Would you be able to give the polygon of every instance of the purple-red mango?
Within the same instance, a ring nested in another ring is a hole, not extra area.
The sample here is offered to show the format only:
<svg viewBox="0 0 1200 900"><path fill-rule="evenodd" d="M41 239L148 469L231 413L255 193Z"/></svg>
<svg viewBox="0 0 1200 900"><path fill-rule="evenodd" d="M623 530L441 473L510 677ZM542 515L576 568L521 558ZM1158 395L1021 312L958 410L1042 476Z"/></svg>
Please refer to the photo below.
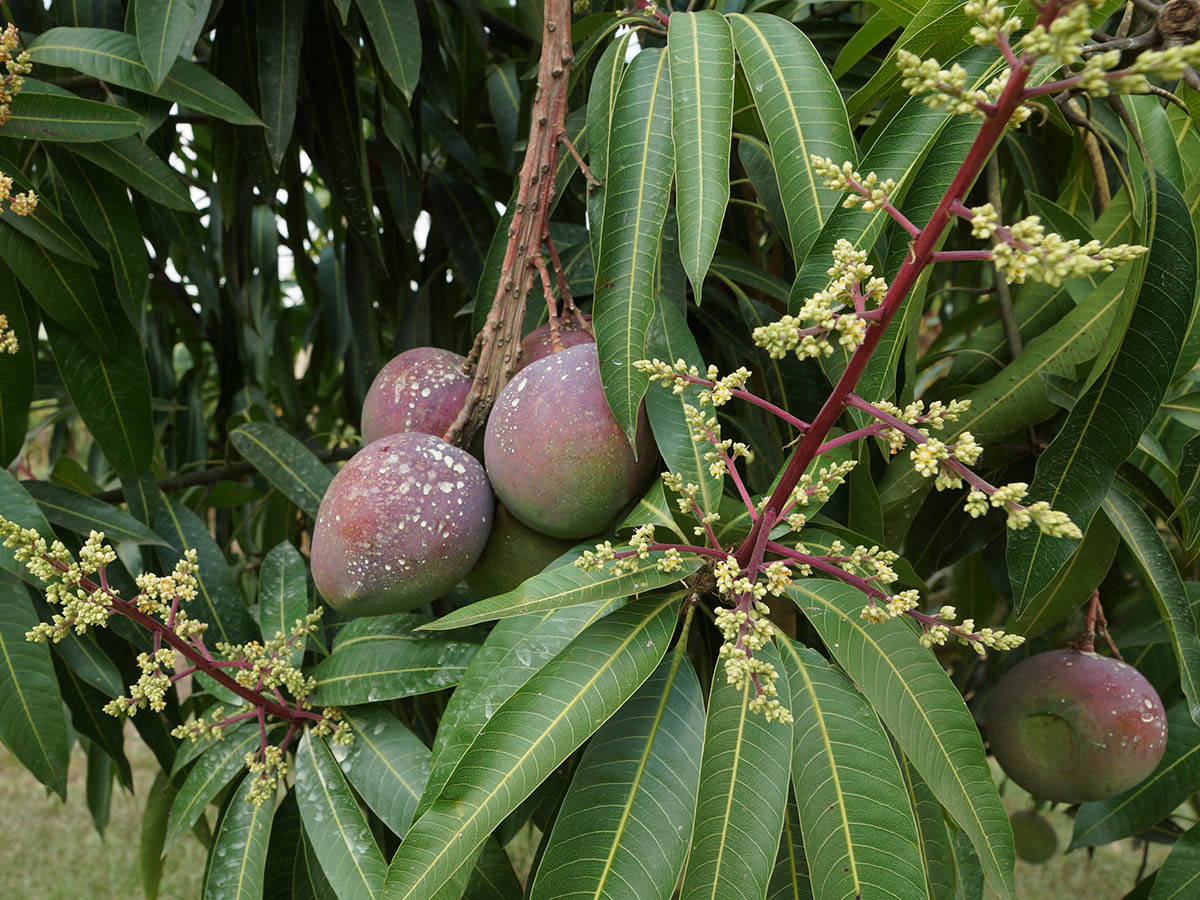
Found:
<svg viewBox="0 0 1200 900"><path fill-rule="evenodd" d="M548 321L531 332L522 339L522 352L517 369L519 371L534 362L549 356L554 352L550 326ZM564 349L582 344L595 343L595 338L590 330L591 316L584 316L587 327L580 326L573 316L562 318L560 326L560 339Z"/></svg>
<svg viewBox="0 0 1200 900"><path fill-rule="evenodd" d="M364 443L369 444L388 435L407 432L421 432L441 437L448 429L463 406L472 380L461 370L466 358L447 350L431 347L420 347L405 351L384 365L375 378L364 400L361 419Z"/></svg>

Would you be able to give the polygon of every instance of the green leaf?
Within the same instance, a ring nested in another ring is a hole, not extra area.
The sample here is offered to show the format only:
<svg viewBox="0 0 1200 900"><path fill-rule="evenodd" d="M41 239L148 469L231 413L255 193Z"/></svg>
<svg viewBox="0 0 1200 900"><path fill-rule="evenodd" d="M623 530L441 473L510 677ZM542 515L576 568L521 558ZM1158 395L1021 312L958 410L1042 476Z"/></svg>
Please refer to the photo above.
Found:
<svg viewBox="0 0 1200 900"><path fill-rule="evenodd" d="M70 747L65 709L48 648L44 643L33 643L26 640L26 634L39 623L24 585L14 577L0 573L0 740L24 767L49 789L55 792L65 801Z"/></svg>
<svg viewBox="0 0 1200 900"><path fill-rule="evenodd" d="M109 698L114 698L124 693L125 685L115 664L102 650L91 633L80 635L72 631L53 646L55 651L81 680L95 688Z"/></svg>
<svg viewBox="0 0 1200 900"><path fill-rule="evenodd" d="M635 692L664 656L679 610L677 596L639 599L597 621L531 678L520 695L511 697L488 719L439 795L413 825L389 867L385 897L429 898L449 879L465 859L472 858L492 830Z"/></svg>
<svg viewBox="0 0 1200 900"><path fill-rule="evenodd" d="M274 168L278 171L291 139L297 108L297 95L305 9L305 0L261 0L258 4L258 81L266 141Z"/></svg>
<svg viewBox="0 0 1200 900"><path fill-rule="evenodd" d="M430 750L392 714L381 708L359 708L342 712L355 740L347 746L335 745L331 749L345 776L371 809L397 837L403 838L411 823L430 771Z"/></svg>
<svg viewBox="0 0 1200 900"><path fill-rule="evenodd" d="M462 677L479 646L413 632L413 617L407 614L359 619L343 628L331 654L308 673L317 681L311 700L318 705L351 705L412 696L452 686Z"/></svg>
<svg viewBox="0 0 1200 900"><path fill-rule="evenodd" d="M180 54L191 49L183 45L202 7L206 12L208 7L197 0L137 0L136 13L136 43L142 59L145 63L151 82L156 86L164 82Z"/></svg>
<svg viewBox="0 0 1200 900"><path fill-rule="evenodd" d="M54 542L56 536L40 509L21 483L5 469L0 469L0 510L5 518L24 528L33 528L49 542ZM17 561L14 554L14 549L6 547L0 541L0 568L39 589L43 587L41 580L34 577L28 570L24 562Z"/></svg>
<svg viewBox="0 0 1200 900"><path fill-rule="evenodd" d="M600 184L589 192L587 199L590 228L589 233L593 260L598 262L601 258L604 212L607 194L607 178L612 117L620 84L626 69L626 58L629 42L632 36L631 31L615 38L603 52L592 75L586 110L586 128L589 136L588 157L589 169ZM481 324L476 319L476 329Z"/></svg>
<svg viewBox="0 0 1200 900"><path fill-rule="evenodd" d="M149 279L149 264L142 228L129 198L126 185L106 173L84 164L72 153L55 154L54 160L76 210L89 233L108 253L115 282L126 315L131 322L138 322Z"/></svg>
<svg viewBox="0 0 1200 900"><path fill-rule="evenodd" d="M704 705L699 683L682 641L620 710L593 736L571 780L571 785L556 818L530 894L531 900L561 900L568 897L627 897L631 900L670 899L687 855L687 830L694 812L704 732Z"/></svg>
<svg viewBox="0 0 1200 900"><path fill-rule="evenodd" d="M789 793L779 850L766 895L766 900L813 900L812 888L807 867L797 804L793 789Z"/></svg>
<svg viewBox="0 0 1200 900"><path fill-rule="evenodd" d="M177 791L163 772L158 771L148 792L142 818L138 849L138 867L143 892L148 900L157 900L164 864L163 852L169 813Z"/></svg>
<svg viewBox="0 0 1200 900"><path fill-rule="evenodd" d="M1183 900L1195 894L1200 882L1200 825L1194 825L1181 836L1158 871L1149 900Z"/></svg>
<svg viewBox="0 0 1200 900"><path fill-rule="evenodd" d="M501 620L492 630L478 651L443 712L433 746L432 770L417 810L417 817L437 798L449 777L486 721L537 672L585 629L620 605L615 602L600 602Z"/></svg>
<svg viewBox="0 0 1200 900"><path fill-rule="evenodd" d="M705 449L692 440L685 416L684 405L689 403L698 408L698 388L675 394L672 389L656 384L648 389L645 400L646 409L657 446L670 471L681 476L685 482L699 485L696 503L706 515L718 510L722 493L723 477L712 475L704 458ZM667 297L660 295L655 298L654 313L647 336L645 355L672 363L681 359L703 372L707 367L687 324L686 315Z"/></svg>
<svg viewBox="0 0 1200 900"><path fill-rule="evenodd" d="M898 19L884 6L880 6L871 15L840 48L831 71L834 78L839 80L896 29L900 27L900 22L907 21L908 16Z"/></svg>
<svg viewBox="0 0 1200 900"><path fill-rule="evenodd" d="M1120 348L1108 368L1077 402L1047 450L1039 456L1029 495L1032 500L1046 500L1054 509L1066 512L1081 529L1086 528L1108 491L1119 465L1133 453L1140 437L1161 403L1171 380L1191 316L1196 280L1196 239L1188 210L1176 187L1160 177L1157 186L1153 233L1141 289ZM1008 536L1008 568L1015 610L1019 616L1033 596L1046 587L1077 547L1074 542L1050 537L1033 527Z"/></svg>
<svg viewBox="0 0 1200 900"><path fill-rule="evenodd" d="M364 817L331 752L323 740L306 731L297 749L296 794L305 829L322 869L340 900L374 900L382 895L387 866Z"/></svg>
<svg viewBox="0 0 1200 900"><path fill-rule="evenodd" d="M816 578L794 584L788 593L821 636L823 642L872 705L936 797L963 828L979 855L990 887L1004 898L1013 897L1013 850L1011 826L990 773L979 732L960 694L930 651L920 646L911 628L899 619L869 626L859 616L865 597L852 587Z"/></svg>
<svg viewBox="0 0 1200 900"><path fill-rule="evenodd" d="M634 369L632 364L644 356L646 337L654 309L655 274L673 174L671 130L670 76L664 51L646 48L630 63L621 81L612 114L600 252L593 322L600 362L601 379L611 410L633 445L640 403L649 379Z"/></svg>
<svg viewBox="0 0 1200 900"><path fill-rule="evenodd" d="M421 630L447 630L504 618L582 604L624 598L671 584L700 568L699 560L686 560L675 572L659 572L657 562L665 556L663 551L652 551L630 571L615 575L608 566L598 571L583 571L576 567L573 560L549 568L527 580L513 590L463 607L431 623L421 626Z"/></svg>
<svg viewBox="0 0 1200 900"><path fill-rule="evenodd" d="M1140 833L1152 827L1168 816L1191 795L1200 789L1200 729L1189 715L1186 704L1179 703L1167 711L1167 745L1162 760L1147 778L1128 790L1106 800L1081 804L1075 819L1071 848L1101 845Z"/></svg>
<svg viewBox="0 0 1200 900"><path fill-rule="evenodd" d="M700 772L700 785L688 859L679 895L682 900L764 896L773 870L787 802L793 728L790 723L768 722L761 713L748 708L756 693L753 680L741 687L729 684L719 666L712 679ZM785 705L789 696L786 671L774 645L770 643L754 653L756 658L774 666L778 675L776 685Z"/></svg>
<svg viewBox="0 0 1200 900"><path fill-rule="evenodd" d="M165 845L168 851L180 839L189 833L208 805L245 767L244 757L246 753L257 749L260 741L259 725L255 722L247 720L226 730L223 738L200 756L190 770L172 803L166 833Z"/></svg>
<svg viewBox="0 0 1200 900"><path fill-rule="evenodd" d="M1181 577L1169 550L1154 523L1137 502L1118 484L1111 487L1102 507L1140 569L1166 627L1179 669L1183 691L1194 719L1200 723L1200 629Z"/></svg>
<svg viewBox="0 0 1200 900"><path fill-rule="evenodd" d="M151 407L149 376L137 332L125 321L119 322L119 333L125 336L124 350L116 354L98 352L75 333L48 320L44 322L56 366L74 406L111 466L119 475L130 477L148 468L154 452L155 440Z"/></svg>
<svg viewBox="0 0 1200 900"><path fill-rule="evenodd" d="M36 501L50 523L69 529L85 537L93 530L103 532L107 540L114 544L127 541L144 545L167 545L162 539L141 522L111 505L83 494L45 482L29 481L22 484Z"/></svg>
<svg viewBox="0 0 1200 900"><path fill-rule="evenodd" d="M264 878L274 807L274 798L258 803L251 801L250 793L257 779L252 773L244 777L228 803L223 818L208 853L208 864L203 886L203 900L261 900L264 887Z"/></svg>
<svg viewBox="0 0 1200 900"><path fill-rule="evenodd" d="M81 263L73 262L51 253L41 244L11 227L12 216L5 215L0 221L0 255L49 318L60 328L72 331L79 340L87 340L95 349L115 354L122 339L129 340L128 325L114 320L115 304L108 304L102 298L90 269Z"/></svg>
<svg viewBox="0 0 1200 900"><path fill-rule="evenodd" d="M164 77L155 79L151 67L139 58L137 37L112 29L58 27L46 32L29 46L30 57L34 62L76 70L106 82L151 95L237 125L262 125L261 121L238 94L203 68L186 60L173 58Z"/></svg>
<svg viewBox="0 0 1200 900"><path fill-rule="evenodd" d="M277 426L264 422L252 422L241 426L232 432L230 437L238 451L262 473L272 485L308 514L315 519L322 498L333 476L307 447Z"/></svg>
<svg viewBox="0 0 1200 900"><path fill-rule="evenodd" d="M720 13L709 10L677 14L669 20L667 48L672 96L672 131L678 187L676 192L680 256L697 299L701 296L703 280L715 251L729 197L729 158L733 108L734 56L730 25Z"/></svg>
<svg viewBox="0 0 1200 900"><path fill-rule="evenodd" d="M137 112L120 106L83 99L54 86L26 78L21 93L11 101L8 120L0 131L0 135L13 138L54 142L89 142L106 141L137 134L143 126L143 119Z"/></svg>
<svg viewBox="0 0 1200 900"><path fill-rule="evenodd" d="M110 819L113 782L113 762L99 745L92 743L87 746L86 799L95 829L102 840Z"/></svg>
<svg viewBox="0 0 1200 900"><path fill-rule="evenodd" d="M177 173L136 137L90 144L75 144L68 148L71 152L88 160L113 174L131 188L153 201L174 210L191 213L194 207L187 190Z"/></svg>
<svg viewBox="0 0 1200 900"><path fill-rule="evenodd" d="M269 551L263 560L259 574L258 596L259 604L259 626L264 642L292 634L298 620L304 620L309 610L306 567L303 558L293 545L287 542L281 542ZM302 636L291 644L286 657L295 666L301 665L307 640Z"/></svg>
<svg viewBox="0 0 1200 900"><path fill-rule="evenodd" d="M490 68L487 75L487 88L490 108L496 127L499 143L507 158L511 157L511 149L517 138L517 134L520 123L521 91L516 64L513 60L509 60Z"/></svg>
<svg viewBox="0 0 1200 900"><path fill-rule="evenodd" d="M414 0L355 0L381 63L388 76L409 100L418 82L422 55L421 33Z"/></svg>
<svg viewBox="0 0 1200 900"><path fill-rule="evenodd" d="M204 524L185 504L171 498L164 498L164 503L155 516L154 529L171 546L171 552L161 551L160 558L164 566L173 566L187 548L197 550L198 570L195 575L200 593L190 602L188 611L191 618L208 623L207 642L214 643L218 640L230 643L241 643L252 638L259 631L245 606L244 600L223 553L212 538Z"/></svg>
<svg viewBox="0 0 1200 900"><path fill-rule="evenodd" d="M29 417L29 408L33 397L36 378L36 365L35 358L37 346L22 303L22 291L15 275L7 265L0 263L0 313L6 316L9 328L15 333L19 345L16 353L0 354L0 467L7 466L20 454L24 444Z"/></svg>
<svg viewBox="0 0 1200 900"><path fill-rule="evenodd" d="M830 157L837 163L857 161L857 153L841 95L818 51L800 30L783 18L762 14L748 16L734 15L730 19L739 58L770 145L784 207L793 259L803 260L841 195L826 188L812 169L811 155Z"/></svg>
<svg viewBox="0 0 1200 900"><path fill-rule="evenodd" d="M92 268L96 267L97 263L84 242L63 219L44 192L38 192L36 184L24 175L17 164L0 156L0 170L13 180L9 192L33 191L39 195L37 209L33 214L24 216L12 215L5 218L6 223L39 245L69 261Z"/></svg>
<svg viewBox="0 0 1200 900"><path fill-rule="evenodd" d="M1089 526L1083 540L1072 557L1058 572L1054 580L1030 600L1020 615L1013 615L1005 627L1006 631L1031 638L1064 621L1086 602L1108 572L1120 543L1118 534L1106 516L1095 516Z"/></svg>
<svg viewBox="0 0 1200 900"><path fill-rule="evenodd" d="M792 781L797 788L800 817L809 874L816 896L823 898L856 898L869 895L920 896L926 887L920 860L919 840L913 810L888 736L870 706L851 681L816 652L783 638L781 653L791 689L790 707L794 718L795 746L792 763Z"/></svg>
<svg viewBox="0 0 1200 900"><path fill-rule="evenodd" d="M288 792L275 812L268 851L263 900L336 900L334 893L321 870L305 833L294 790Z"/></svg>
<svg viewBox="0 0 1200 900"><path fill-rule="evenodd" d="M956 894L955 863L943 808L919 774L915 771L909 759L900 751L898 756L912 808L917 820L921 851L921 858L927 881L928 895L932 900L959 900Z"/></svg>

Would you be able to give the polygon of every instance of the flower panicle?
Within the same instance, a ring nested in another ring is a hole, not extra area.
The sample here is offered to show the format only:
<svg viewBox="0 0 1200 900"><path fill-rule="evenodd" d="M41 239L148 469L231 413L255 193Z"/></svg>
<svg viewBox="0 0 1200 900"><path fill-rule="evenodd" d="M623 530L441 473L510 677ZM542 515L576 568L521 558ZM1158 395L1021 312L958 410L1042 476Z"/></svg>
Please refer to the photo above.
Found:
<svg viewBox="0 0 1200 900"><path fill-rule="evenodd" d="M0 63L4 68L4 73L0 78L0 127L7 123L10 113L10 105L23 88L25 76L33 70L27 51L18 52L20 40L19 30L15 24L9 23L0 33Z"/></svg>

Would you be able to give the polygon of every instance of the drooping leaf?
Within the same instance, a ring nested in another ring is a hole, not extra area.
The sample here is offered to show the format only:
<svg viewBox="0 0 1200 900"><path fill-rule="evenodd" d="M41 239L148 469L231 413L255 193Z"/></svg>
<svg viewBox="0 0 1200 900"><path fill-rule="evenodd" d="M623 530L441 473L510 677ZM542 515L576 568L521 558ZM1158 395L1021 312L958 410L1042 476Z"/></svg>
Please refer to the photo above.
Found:
<svg viewBox="0 0 1200 900"><path fill-rule="evenodd" d="M261 900L264 888L264 879L274 807L274 798L261 802L252 802L249 795L257 778L251 774L245 777L229 801L209 851L208 864L203 885L203 900Z"/></svg>
<svg viewBox="0 0 1200 900"><path fill-rule="evenodd" d="M418 81L422 54L421 35L414 0L355 0L378 56L388 76L406 97L410 98Z"/></svg>
<svg viewBox="0 0 1200 900"><path fill-rule="evenodd" d="M375 814L400 838L407 832L429 774L431 753L428 748L392 714L381 708L365 707L346 711L342 714L354 736L354 741L347 746L335 745L331 749L344 774Z"/></svg>
<svg viewBox="0 0 1200 900"><path fill-rule="evenodd" d="M425 630L447 630L493 620L576 605L623 598L671 584L699 568L699 560L684 561L680 569L672 572L660 572L656 565L664 555L662 551L652 551L630 571L617 574L606 568L596 571L584 571L576 567L572 559L551 567L527 580L512 591L465 606L421 628Z"/></svg>
<svg viewBox="0 0 1200 900"><path fill-rule="evenodd" d="M68 148L70 152L82 157L114 174L129 187L155 202L177 211L192 212L194 207L186 188L176 172L135 136L116 140L108 140L93 144L74 144Z"/></svg>
<svg viewBox="0 0 1200 900"><path fill-rule="evenodd" d="M10 574L0 573L0 740L24 767L48 788L66 800L69 745L67 719L47 644L29 642L25 636L38 622L24 585Z"/></svg>
<svg viewBox="0 0 1200 900"><path fill-rule="evenodd" d="M206 13L208 5L196 0L137 0L136 15L137 47L153 84L158 85L164 81L184 50L191 51L183 45L199 13Z"/></svg>
<svg viewBox="0 0 1200 900"><path fill-rule="evenodd" d="M230 437L238 451L262 473L277 489L315 519L322 498L333 476L308 448L281 428L266 422L252 422L241 426L232 432Z"/></svg>
<svg viewBox="0 0 1200 900"><path fill-rule="evenodd" d="M1131 553L1143 576L1166 628L1179 670L1183 692L1195 721L1200 722L1200 626L1175 563L1154 523L1141 506L1120 484L1112 486L1104 500L1102 509L1115 528L1121 540Z"/></svg>
<svg viewBox="0 0 1200 900"><path fill-rule="evenodd" d="M649 597L632 602L595 623L528 681L525 691L504 703L488 720L438 796L413 825L389 867L385 898L428 897L451 877L464 859L472 858L491 831L575 749L627 700L649 675L664 655L679 610L677 597Z"/></svg>
<svg viewBox="0 0 1200 900"><path fill-rule="evenodd" d="M621 81L625 72L627 51L632 31L613 39L601 56L593 73L588 98L586 113L586 125L589 136L588 157L589 169L600 184L588 194L589 235L593 259L598 263L601 258L605 204L608 192L607 179L612 117Z"/></svg>
<svg viewBox="0 0 1200 900"><path fill-rule="evenodd" d="M1147 778L1128 790L1106 800L1082 804L1075 819L1071 847L1097 846L1140 833L1158 823L1200 788L1200 729L1190 716L1185 703L1173 705L1167 712L1167 745L1162 760Z"/></svg>
<svg viewBox="0 0 1200 900"><path fill-rule="evenodd" d="M15 274L5 265L0 263L0 314L4 315L17 340L17 349L15 353L0 354L0 466L8 466L23 448L36 379L36 346L22 302L22 292Z"/></svg>
<svg viewBox="0 0 1200 900"><path fill-rule="evenodd" d="M76 70L103 81L155 96L238 125L261 125L253 111L238 94L203 68L185 60L173 56L163 77L157 79L153 67L139 56L138 37L111 29L58 27L46 32L29 46L30 57L34 62ZM174 0L176 4L188 3L194 0Z"/></svg>
<svg viewBox="0 0 1200 900"><path fill-rule="evenodd" d="M672 132L675 154L680 257L697 299L701 294L703 280L715 251L729 197L729 155L733 108L734 54L730 28L726 18L714 10L678 14L669 20L667 48L672 95Z"/></svg>
<svg viewBox="0 0 1200 900"><path fill-rule="evenodd" d="M402 614L374 619L361 619L342 629L331 654L309 672L317 682L311 700L318 705L352 705L416 695L452 686L462 677L477 649L477 645L414 632L412 617Z"/></svg>
<svg viewBox="0 0 1200 900"><path fill-rule="evenodd" d="M189 833L208 805L233 779L245 766L244 755L257 748L260 740L259 728L256 722L246 721L227 729L222 740L216 742L197 759L173 800L166 830L165 846L168 850L181 838Z"/></svg>
<svg viewBox="0 0 1200 900"><path fill-rule="evenodd" d="M920 646L906 623L894 619L881 624L866 624L859 616L864 601L857 589L830 581L808 579L789 588L789 595L817 630L828 649L869 701L936 797L963 828L978 853L989 885L1002 897L1013 897L1013 848L1011 827L991 776L979 732L958 691L930 651Z"/></svg>
<svg viewBox="0 0 1200 900"><path fill-rule="evenodd" d="M247 610L240 590L230 570L224 555L213 539L202 521L184 503L165 497L154 522L155 531L171 546L171 552L163 551L163 564L173 566L187 548L197 550L198 570L195 576L198 583L198 596L190 602L188 611L191 618L209 623L206 639L211 643L219 640L231 643L241 643L253 637L259 630Z"/></svg>
<svg viewBox="0 0 1200 900"><path fill-rule="evenodd" d="M766 900L812 900L813 896L804 849L798 809L793 789L789 794L778 853L767 891Z"/></svg>
<svg viewBox="0 0 1200 900"><path fill-rule="evenodd" d="M335 900L335 895L319 866L305 832L296 798L295 791L290 790L276 810L272 825L264 882L263 900Z"/></svg>
<svg viewBox="0 0 1200 900"><path fill-rule="evenodd" d="M54 542L56 536L39 507L20 482L5 469L0 469L0 509L6 519L24 528L37 530L38 534L49 542ZM26 565L15 558L14 548L5 547L0 541L0 568L40 589L43 585L41 581L35 577L27 570Z"/></svg>
<svg viewBox="0 0 1200 900"><path fill-rule="evenodd" d="M626 897L632 900L668 899L676 885L687 851L687 829L694 811L704 730L704 707L699 683L682 643L590 741L558 813L531 890L531 900L561 900L568 897Z"/></svg>
<svg viewBox="0 0 1200 900"><path fill-rule="evenodd" d="M764 896L774 867L788 795L788 776L793 729L791 723L771 722L749 708L756 689L750 680L743 686L730 685L719 668L712 678L700 771L700 782L688 861L679 895L682 900L709 900L729 896ZM789 696L786 671L773 643L756 651L754 656L774 666L778 675L776 686L784 703Z"/></svg>
<svg viewBox="0 0 1200 900"><path fill-rule="evenodd" d="M813 170L812 156L831 157L837 163L857 161L857 153L841 95L818 51L802 31L783 18L762 14L730 16L739 60L749 82L775 165L794 260L803 260L840 196L826 187Z"/></svg>
<svg viewBox="0 0 1200 900"><path fill-rule="evenodd" d="M143 128L143 119L137 112L123 107L82 98L49 84L26 78L21 93L11 101L8 120L4 126L4 135L8 137L65 143L107 141L136 134Z"/></svg>
<svg viewBox="0 0 1200 900"><path fill-rule="evenodd" d="M914 815L888 735L869 705L850 680L815 652L783 638L781 652L791 691L791 710L794 717L795 746L792 765L809 872L815 895L824 898L855 898L876 893L918 897L925 887Z"/></svg>
<svg viewBox="0 0 1200 900"><path fill-rule="evenodd" d="M163 853L169 813L177 791L163 772L159 770L148 791L142 817L138 848L138 869L143 892L148 900L157 900L164 864Z"/></svg>
<svg viewBox="0 0 1200 900"><path fill-rule="evenodd" d="M1038 461L1029 496L1067 514L1084 530L1107 493L1119 465L1132 454L1170 384L1192 312L1196 278L1196 238L1186 204L1176 188L1162 177L1158 178L1152 239L1138 298L1118 352L1107 369L1073 406L1066 422ZM1008 565L1015 609L1019 615L1033 596L1044 588L1076 549L1073 541L1047 536L1035 527L1009 535Z"/></svg>
<svg viewBox="0 0 1200 900"><path fill-rule="evenodd" d="M271 549L264 558L259 575L259 624L263 641L270 641L281 635L291 635L298 620L303 620L308 612L307 572L303 558L292 544L283 542ZM305 651L305 638L301 636L291 644L286 656L292 665L299 666Z"/></svg>
<svg viewBox="0 0 1200 900"><path fill-rule="evenodd" d="M313 737L311 731L306 731L297 748L296 771L296 796L306 832L322 870L340 900L375 900L382 897L387 866L364 817L331 752L323 739Z"/></svg>
<svg viewBox="0 0 1200 900"><path fill-rule="evenodd" d="M654 278L674 168L671 137L671 85L666 52L650 48L637 55L623 75L612 112L600 255L597 261L597 286L593 311L602 385L614 415L633 445L635 438L639 406L649 380L633 368L633 363L644 357L646 337L654 309Z"/></svg>
<svg viewBox="0 0 1200 900"><path fill-rule="evenodd" d="M290 142L297 110L297 93L306 0L260 0L257 11L258 33L258 82L267 147L277 172Z"/></svg>

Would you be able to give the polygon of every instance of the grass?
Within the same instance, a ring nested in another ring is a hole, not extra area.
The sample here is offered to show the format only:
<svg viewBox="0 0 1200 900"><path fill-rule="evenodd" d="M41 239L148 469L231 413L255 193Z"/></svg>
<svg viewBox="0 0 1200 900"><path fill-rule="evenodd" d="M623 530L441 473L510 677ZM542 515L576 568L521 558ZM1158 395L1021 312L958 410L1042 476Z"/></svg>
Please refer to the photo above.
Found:
<svg viewBox="0 0 1200 900"><path fill-rule="evenodd" d="M84 796L85 759L78 751L72 757L67 804L43 790L7 751L0 748L0 840L4 862L0 867L0 898L27 898L39 900L132 900L143 897L137 862L142 807L156 768L149 751L134 739L127 746L134 772L136 795L115 789L106 840L102 841L93 827ZM1086 897L1090 900L1120 900L1130 889L1141 861L1141 849L1128 840L1095 849L1091 858L1085 850L1056 856L1043 865L1016 862L1017 896L1023 900L1066 897ZM172 849L165 864L160 900L199 900L205 853L191 836ZM1043 812L1057 830L1061 849L1070 841L1071 819L1061 810ZM1030 807L1030 798L1011 782L1004 787L1004 802L1011 811ZM532 845L522 855L520 844L529 842L526 830L507 848L526 873L532 860ZM1171 848L1163 845L1152 845L1147 871L1156 869Z"/></svg>

